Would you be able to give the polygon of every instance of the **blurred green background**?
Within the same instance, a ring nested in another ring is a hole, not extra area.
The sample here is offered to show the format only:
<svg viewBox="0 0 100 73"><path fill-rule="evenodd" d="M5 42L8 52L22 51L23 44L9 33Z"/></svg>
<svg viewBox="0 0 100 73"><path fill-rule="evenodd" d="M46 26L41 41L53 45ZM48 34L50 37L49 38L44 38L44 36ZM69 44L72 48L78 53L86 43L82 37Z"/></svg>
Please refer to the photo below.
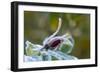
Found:
<svg viewBox="0 0 100 73"><path fill-rule="evenodd" d="M27 40L35 44L39 44L42 45L43 40L47 37L49 36L56 31L58 24L58 22L59 16L62 20L62 25L59 33L58 34L58 35L62 35L66 33L70 33L73 37L75 41L75 44L73 49L71 53L71 55L75 56L80 59L85 59L90 58L90 15L88 14L67 13L62 13L46 12L40 12L28 11L24 11L24 38L25 42Z"/></svg>

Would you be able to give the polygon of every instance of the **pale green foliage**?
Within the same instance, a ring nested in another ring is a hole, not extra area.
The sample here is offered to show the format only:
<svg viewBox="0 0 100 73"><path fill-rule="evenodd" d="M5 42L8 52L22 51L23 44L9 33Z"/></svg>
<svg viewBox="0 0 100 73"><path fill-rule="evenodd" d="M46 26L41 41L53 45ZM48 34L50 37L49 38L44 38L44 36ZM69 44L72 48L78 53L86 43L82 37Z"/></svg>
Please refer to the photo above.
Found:
<svg viewBox="0 0 100 73"><path fill-rule="evenodd" d="M28 61L28 62L32 61L30 62L35 61L46 61L59 60L76 60L77 58L73 56L69 55L67 54L69 53L64 53L63 51L62 52L60 47L60 50L55 50L57 51L51 50L44 50L42 51L40 50L42 46L40 45L37 46L36 44L33 44L28 41L26 41L26 45L25 49L26 53L24 57L26 62ZM64 50L63 46L65 49L72 49L69 47L64 47L66 46L64 45L66 44L62 45L62 47ZM68 43L67 45L69 45ZM67 52L68 51L66 51L66 52Z"/></svg>

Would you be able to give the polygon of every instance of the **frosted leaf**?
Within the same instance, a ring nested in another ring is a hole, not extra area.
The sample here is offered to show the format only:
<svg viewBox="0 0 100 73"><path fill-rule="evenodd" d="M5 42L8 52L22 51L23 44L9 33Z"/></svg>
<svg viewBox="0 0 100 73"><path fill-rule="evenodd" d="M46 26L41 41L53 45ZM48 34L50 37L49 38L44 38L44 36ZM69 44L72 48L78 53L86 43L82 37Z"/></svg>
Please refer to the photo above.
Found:
<svg viewBox="0 0 100 73"><path fill-rule="evenodd" d="M53 56L59 60L76 60L77 58L73 56L62 53L64 52L56 51L52 51L50 50L48 51L49 55Z"/></svg>
<svg viewBox="0 0 100 73"><path fill-rule="evenodd" d="M34 44L28 41L25 42L26 46L25 49L29 48L29 47L33 49L34 50L40 50L42 47L42 45L36 44Z"/></svg>
<svg viewBox="0 0 100 73"><path fill-rule="evenodd" d="M60 47L60 49L62 52L67 53L71 53L72 50L74 45L74 41L71 35L67 34L66 34L62 36L64 40L64 43L63 41ZM63 50L64 50L65 51L63 51Z"/></svg>
<svg viewBox="0 0 100 73"><path fill-rule="evenodd" d="M27 62L40 61L49 61L53 60L52 57L54 57L58 60L76 60L77 58L73 56L66 54L62 51L60 50L54 50L56 51L52 50L45 50L45 49L41 51L41 47L43 46L38 45L38 46L29 42L28 41L26 47L26 51L27 55L23 58L25 58L24 61ZM66 45L64 46L69 45L70 45L69 50L66 52L70 51L71 53L71 50L70 49L74 46L70 44L72 44L73 43L69 40L67 38L65 43L64 41L62 48L68 49L69 48L67 47L65 47L63 46Z"/></svg>
<svg viewBox="0 0 100 73"><path fill-rule="evenodd" d="M42 61L42 57L40 56L24 56L24 62L29 62L38 61Z"/></svg>
<svg viewBox="0 0 100 73"><path fill-rule="evenodd" d="M60 51L55 51L59 54L59 56L60 54L64 61L65 60L76 60L79 59L74 56L69 55L64 53Z"/></svg>
<svg viewBox="0 0 100 73"><path fill-rule="evenodd" d="M41 55L43 60L44 61L51 61L51 55L47 54L43 54Z"/></svg>
<svg viewBox="0 0 100 73"><path fill-rule="evenodd" d="M30 56L35 55L33 56L38 55L40 54L40 49L43 47L41 45L35 44L30 43L32 42L26 41L26 45L25 49L27 57L28 56Z"/></svg>
<svg viewBox="0 0 100 73"><path fill-rule="evenodd" d="M59 60L62 60L61 54L60 56L57 52L50 50L48 50L48 54L52 56L53 56Z"/></svg>

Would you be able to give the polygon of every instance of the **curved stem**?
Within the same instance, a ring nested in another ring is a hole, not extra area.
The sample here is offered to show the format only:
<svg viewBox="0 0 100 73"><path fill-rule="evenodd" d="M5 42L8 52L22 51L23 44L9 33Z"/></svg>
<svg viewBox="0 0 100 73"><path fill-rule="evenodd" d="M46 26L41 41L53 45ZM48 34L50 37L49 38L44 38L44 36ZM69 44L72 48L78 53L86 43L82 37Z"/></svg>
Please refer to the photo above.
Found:
<svg viewBox="0 0 100 73"><path fill-rule="evenodd" d="M57 29L49 38L49 39L55 36L59 31L60 30L62 21L60 17L59 19L58 28Z"/></svg>
<svg viewBox="0 0 100 73"><path fill-rule="evenodd" d="M43 45L44 45L52 38L58 33L61 27L61 26L62 21L60 17L59 20L59 21L57 30L49 37L44 40Z"/></svg>

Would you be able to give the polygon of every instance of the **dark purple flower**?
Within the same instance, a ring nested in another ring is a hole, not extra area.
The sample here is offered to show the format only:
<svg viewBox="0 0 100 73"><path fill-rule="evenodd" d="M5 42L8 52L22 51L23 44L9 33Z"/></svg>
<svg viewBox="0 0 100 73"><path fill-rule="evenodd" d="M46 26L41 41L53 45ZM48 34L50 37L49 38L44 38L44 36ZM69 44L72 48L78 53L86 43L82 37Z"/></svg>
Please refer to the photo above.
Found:
<svg viewBox="0 0 100 73"><path fill-rule="evenodd" d="M56 40L52 40L51 44L50 42L50 47L54 47L53 48L58 46L61 42L61 40L59 39L54 39Z"/></svg>
<svg viewBox="0 0 100 73"><path fill-rule="evenodd" d="M51 49L52 50L59 46L62 42L62 39L60 38L54 38L48 41L48 43L43 47L46 49Z"/></svg>

